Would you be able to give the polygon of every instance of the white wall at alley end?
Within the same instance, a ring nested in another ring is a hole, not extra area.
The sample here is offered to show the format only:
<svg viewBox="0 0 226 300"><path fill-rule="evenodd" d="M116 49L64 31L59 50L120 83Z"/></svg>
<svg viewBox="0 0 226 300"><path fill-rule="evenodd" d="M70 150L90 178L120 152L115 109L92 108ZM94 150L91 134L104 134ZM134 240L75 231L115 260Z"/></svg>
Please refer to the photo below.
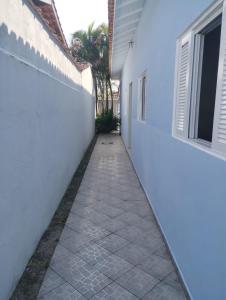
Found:
<svg viewBox="0 0 226 300"><path fill-rule="evenodd" d="M181 0L167 1L163 0L153 1L147 0L145 4L142 14L134 39L134 44L130 49L122 70L121 83L122 136L141 182L152 206L191 298L195 300L221 300L226 299L226 259L225 255L226 243L225 235L226 229L226 220L225 216L226 206L226 164L225 160L172 136L176 43L177 37L211 5L213 0L197 0L193 1ZM145 71L146 77L146 121L140 121L137 116L138 106L138 80ZM128 148L128 111L129 85L133 82L132 109L132 126L131 149Z"/></svg>
<svg viewBox="0 0 226 300"><path fill-rule="evenodd" d="M47 227L83 155L94 135L94 112L95 102L92 94L93 90L91 72L90 67L81 73L68 58L59 44L51 35L43 22L26 0L0 0L0 7L0 145L0 264L1 268L0 277L0 300L7 300L13 291L26 265L43 233Z"/></svg>

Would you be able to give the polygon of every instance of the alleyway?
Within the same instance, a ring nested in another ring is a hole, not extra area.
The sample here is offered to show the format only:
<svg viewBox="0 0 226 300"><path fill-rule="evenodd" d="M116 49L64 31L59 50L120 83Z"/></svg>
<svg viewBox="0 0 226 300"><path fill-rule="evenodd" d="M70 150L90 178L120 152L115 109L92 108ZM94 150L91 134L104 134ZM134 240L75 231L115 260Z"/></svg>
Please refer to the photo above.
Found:
<svg viewBox="0 0 226 300"><path fill-rule="evenodd" d="M160 299L173 300L186 299L182 288L179 282L169 255L146 198L131 164L120 137L113 135L99 137L83 180L57 247L39 294L39 299L57 300L70 299L108 299L115 300L138 299L153 300Z"/></svg>

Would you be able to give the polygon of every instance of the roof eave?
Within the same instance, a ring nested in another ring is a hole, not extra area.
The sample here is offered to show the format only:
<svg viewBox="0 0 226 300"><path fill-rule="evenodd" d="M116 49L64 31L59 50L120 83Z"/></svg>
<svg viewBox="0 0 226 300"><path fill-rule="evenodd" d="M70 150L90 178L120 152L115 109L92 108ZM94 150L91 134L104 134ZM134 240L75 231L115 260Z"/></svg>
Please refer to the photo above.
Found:
<svg viewBox="0 0 226 300"><path fill-rule="evenodd" d="M135 36L144 8L145 0L128 0L124 1L118 0L108 0L109 22L109 57L110 71L113 78L118 79L120 78L124 63L128 54L129 48L133 48Z"/></svg>
<svg viewBox="0 0 226 300"><path fill-rule="evenodd" d="M109 66L110 74L112 71L112 50L113 32L114 14L115 0L108 0L108 13L109 31L109 62Z"/></svg>

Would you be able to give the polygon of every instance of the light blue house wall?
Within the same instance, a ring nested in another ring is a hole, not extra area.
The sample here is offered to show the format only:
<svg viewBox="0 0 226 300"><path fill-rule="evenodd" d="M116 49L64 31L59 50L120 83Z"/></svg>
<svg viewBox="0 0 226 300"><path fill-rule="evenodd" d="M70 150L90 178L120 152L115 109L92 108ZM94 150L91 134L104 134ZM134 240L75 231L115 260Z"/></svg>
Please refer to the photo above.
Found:
<svg viewBox="0 0 226 300"><path fill-rule="evenodd" d="M160 0L156 1L146 1L142 17L139 24L134 41L134 46L130 49L122 71L121 101L122 119L122 136L126 145L128 140L127 113L129 83L133 81L132 116L132 148L128 149L138 175L152 206L189 293L192 299L199 300L221 300L226 299L226 179L226 161L216 157L198 148L172 137L172 125L175 65L176 39L212 2L212 0L175 0L171 1ZM137 120L138 79L145 70L147 75L147 120L143 122Z"/></svg>

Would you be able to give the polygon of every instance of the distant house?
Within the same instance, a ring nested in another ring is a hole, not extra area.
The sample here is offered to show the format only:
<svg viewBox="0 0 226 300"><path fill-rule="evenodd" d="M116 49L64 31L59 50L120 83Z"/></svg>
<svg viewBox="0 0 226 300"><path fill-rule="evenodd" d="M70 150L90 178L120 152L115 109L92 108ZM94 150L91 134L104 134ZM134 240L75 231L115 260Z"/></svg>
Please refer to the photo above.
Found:
<svg viewBox="0 0 226 300"><path fill-rule="evenodd" d="M119 92L119 85L118 81L112 81L112 91L113 101L112 103L111 96L110 94L108 100L108 105L111 110L112 106L113 104L113 114L117 116L121 115L120 114L120 109ZM107 100L102 100L102 96L100 95L98 96L97 109L97 114L101 114L106 107L107 106L106 101Z"/></svg>
<svg viewBox="0 0 226 300"><path fill-rule="evenodd" d="M94 135L94 120L95 100L93 96L93 85L90 65L80 64L71 57L57 14L53 1L25 0L0 0L0 6L0 98L0 200L0 299L5 300L9 298L17 283L40 238L47 227L83 155Z"/></svg>
<svg viewBox="0 0 226 300"><path fill-rule="evenodd" d="M173 1L155 0L151 1L137 0L109 0L110 60L112 77L121 80L121 102L122 136L135 168L153 209L191 299L198 300L219 300L226 299L226 259L225 255L226 243L226 128L226 1L199 0L193 1L177 0Z"/></svg>

